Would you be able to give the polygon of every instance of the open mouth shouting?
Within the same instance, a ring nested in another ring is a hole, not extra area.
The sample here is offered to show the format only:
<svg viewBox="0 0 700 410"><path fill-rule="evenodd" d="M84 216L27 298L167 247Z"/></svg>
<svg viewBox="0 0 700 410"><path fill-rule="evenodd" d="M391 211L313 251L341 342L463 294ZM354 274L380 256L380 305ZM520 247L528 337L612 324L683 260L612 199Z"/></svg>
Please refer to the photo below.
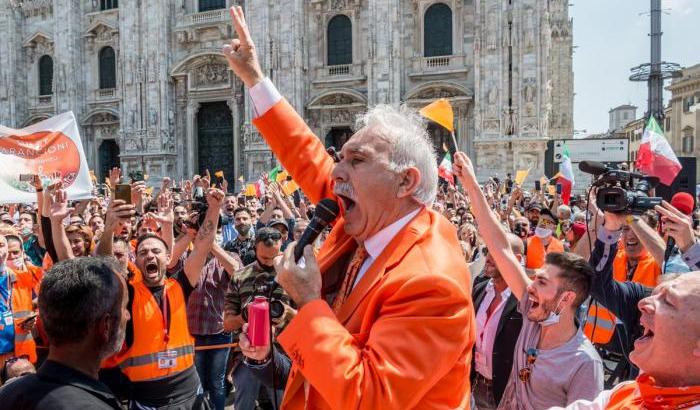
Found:
<svg viewBox="0 0 700 410"><path fill-rule="evenodd" d="M334 188L334 192L340 200L343 210L347 213L351 211L355 206L356 204L354 191L351 185L347 183L337 183Z"/></svg>
<svg viewBox="0 0 700 410"><path fill-rule="evenodd" d="M643 326L644 331L641 337L639 337L634 343L634 347L636 351L643 348L653 341L654 335L653 327L648 323L641 322L642 328Z"/></svg>
<svg viewBox="0 0 700 410"><path fill-rule="evenodd" d="M151 261L146 264L145 268L145 272L148 278L151 279L157 279L160 272L159 266L158 265L155 261Z"/></svg>

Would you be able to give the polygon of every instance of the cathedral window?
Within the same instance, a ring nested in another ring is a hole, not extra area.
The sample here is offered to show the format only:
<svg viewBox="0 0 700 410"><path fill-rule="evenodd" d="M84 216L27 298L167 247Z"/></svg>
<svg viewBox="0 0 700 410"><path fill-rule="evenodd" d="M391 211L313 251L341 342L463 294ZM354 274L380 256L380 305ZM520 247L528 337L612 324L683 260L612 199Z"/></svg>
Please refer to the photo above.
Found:
<svg viewBox="0 0 700 410"><path fill-rule="evenodd" d="M226 8L226 0L199 0L199 12L202 12L214 10Z"/></svg>
<svg viewBox="0 0 700 410"><path fill-rule="evenodd" d="M105 10L115 9L118 8L118 0L101 0L100 3L100 10L104 11Z"/></svg>
<svg viewBox="0 0 700 410"><path fill-rule="evenodd" d="M352 64L352 24L349 17L341 14L332 18L328 24L327 31L327 66Z"/></svg>
<svg viewBox="0 0 700 410"><path fill-rule="evenodd" d="M426 12L424 18L424 56L429 57L450 55L453 53L452 44L452 12L449 6L443 3L436 3L429 7Z"/></svg>
<svg viewBox="0 0 700 410"><path fill-rule="evenodd" d="M39 95L52 95L53 93L52 89L53 77L53 61L51 57L47 55L43 55L39 60L38 66L39 70Z"/></svg>
<svg viewBox="0 0 700 410"><path fill-rule="evenodd" d="M101 49L99 53L99 89L111 89L116 87L116 62L115 53L112 47L107 46Z"/></svg>

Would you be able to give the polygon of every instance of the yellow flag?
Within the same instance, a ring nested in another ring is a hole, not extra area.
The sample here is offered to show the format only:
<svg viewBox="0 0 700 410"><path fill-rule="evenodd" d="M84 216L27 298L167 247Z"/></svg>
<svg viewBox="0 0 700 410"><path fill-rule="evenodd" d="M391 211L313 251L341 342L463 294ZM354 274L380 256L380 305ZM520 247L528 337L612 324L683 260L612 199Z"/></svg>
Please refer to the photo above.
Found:
<svg viewBox="0 0 700 410"><path fill-rule="evenodd" d="M257 191L254 185L252 184L248 184L245 188L245 196L252 197L258 196L257 195Z"/></svg>
<svg viewBox="0 0 700 410"><path fill-rule="evenodd" d="M287 171L282 171L278 173L276 177L276 182L281 182L286 181L287 178L289 174L288 175Z"/></svg>
<svg viewBox="0 0 700 410"><path fill-rule="evenodd" d="M419 111L421 115L439 124L451 132L454 132L453 122L454 124L454 117L452 108L448 100L444 98L441 98L424 107Z"/></svg>
<svg viewBox="0 0 700 410"><path fill-rule="evenodd" d="M292 181L288 181L282 185L282 189L284 193L288 196L293 194L293 193L299 189L299 187L296 183L295 181L291 180Z"/></svg>
<svg viewBox="0 0 700 410"><path fill-rule="evenodd" d="M216 171L214 175L219 178L224 178L224 172L220 170L221 171Z"/></svg>
<svg viewBox="0 0 700 410"><path fill-rule="evenodd" d="M526 169L528 170L519 170L516 172L515 181L514 179L515 184L520 185L524 182L527 177L529 173L531 168Z"/></svg>

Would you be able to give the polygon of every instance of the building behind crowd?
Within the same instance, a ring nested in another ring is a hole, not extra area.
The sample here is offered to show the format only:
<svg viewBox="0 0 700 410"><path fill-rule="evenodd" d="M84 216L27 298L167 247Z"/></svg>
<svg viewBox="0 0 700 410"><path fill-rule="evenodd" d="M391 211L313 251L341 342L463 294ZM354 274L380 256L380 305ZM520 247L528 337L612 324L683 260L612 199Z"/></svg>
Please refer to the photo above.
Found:
<svg viewBox="0 0 700 410"><path fill-rule="evenodd" d="M608 133L613 134L621 132L628 123L636 119L636 112L638 107L629 104L625 104L616 107L609 110L609 126Z"/></svg>
<svg viewBox="0 0 700 410"><path fill-rule="evenodd" d="M678 156L700 157L700 149L697 142L700 124L700 63L682 70L682 76L672 81L666 88L671 94L664 130L666 136ZM700 181L700 167L697 167L696 181Z"/></svg>
<svg viewBox="0 0 700 410"><path fill-rule="evenodd" d="M355 116L375 104L405 102L417 108L440 97L448 98L454 107L456 132L459 146L475 156L479 177L532 167L541 176L547 139L572 137L573 127L572 20L568 17L568 0L285 0L273 1L251 0L242 2L266 74L327 145L341 146L351 134ZM79 122L88 161L102 179L108 168L119 164L127 172L142 168L154 180L161 176L182 177L207 169L224 171L231 182L241 175L253 180L276 162L251 123L254 111L242 85L228 68L220 49L234 33L226 7L239 3L233 0L9 0L0 5L0 61L0 123L19 128L71 109ZM429 129L437 150L450 141L448 133L433 124Z"/></svg>

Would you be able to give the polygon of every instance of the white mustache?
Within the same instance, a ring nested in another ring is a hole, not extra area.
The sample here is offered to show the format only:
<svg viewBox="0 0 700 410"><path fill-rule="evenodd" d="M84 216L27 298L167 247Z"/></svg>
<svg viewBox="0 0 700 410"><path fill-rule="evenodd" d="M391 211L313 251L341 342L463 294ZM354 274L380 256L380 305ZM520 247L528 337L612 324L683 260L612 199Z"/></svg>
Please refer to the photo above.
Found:
<svg viewBox="0 0 700 410"><path fill-rule="evenodd" d="M341 182L335 184L333 191L335 195L341 195L346 197L354 201L355 199L355 193L353 187L348 183Z"/></svg>

